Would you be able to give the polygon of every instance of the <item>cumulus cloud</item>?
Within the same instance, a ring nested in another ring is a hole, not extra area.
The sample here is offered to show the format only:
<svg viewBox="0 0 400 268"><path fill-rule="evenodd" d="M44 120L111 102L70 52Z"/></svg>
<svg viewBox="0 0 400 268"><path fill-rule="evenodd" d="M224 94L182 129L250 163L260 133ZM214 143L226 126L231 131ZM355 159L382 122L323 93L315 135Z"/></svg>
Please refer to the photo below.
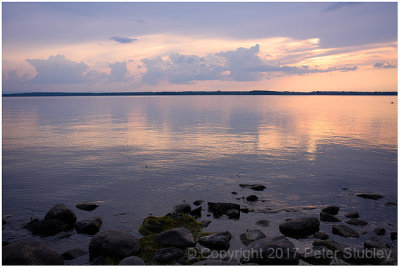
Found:
<svg viewBox="0 0 400 268"><path fill-rule="evenodd" d="M379 62L377 63L376 63L372 66L375 68L380 68L385 69L396 68L397 66L395 63L394 65L386 62L387 63Z"/></svg>
<svg viewBox="0 0 400 268"><path fill-rule="evenodd" d="M137 39L124 37L112 36L114 37L110 37L110 39L119 43L125 44L127 43L131 43L135 41L137 41Z"/></svg>
<svg viewBox="0 0 400 268"><path fill-rule="evenodd" d="M111 69L110 74L108 80L112 82L120 82L127 81L128 79L129 72L127 68L127 61L124 61L120 62L116 62L112 64L108 64Z"/></svg>

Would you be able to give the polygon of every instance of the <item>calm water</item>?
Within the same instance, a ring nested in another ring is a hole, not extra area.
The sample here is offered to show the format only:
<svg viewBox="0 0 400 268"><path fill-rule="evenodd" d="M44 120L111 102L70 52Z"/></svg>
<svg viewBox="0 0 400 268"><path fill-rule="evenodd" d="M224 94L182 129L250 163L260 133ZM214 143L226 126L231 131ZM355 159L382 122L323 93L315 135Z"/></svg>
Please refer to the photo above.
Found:
<svg viewBox="0 0 400 268"><path fill-rule="evenodd" d="M79 219L101 216L104 222L102 229L123 229L139 236L137 230L142 220L151 213L164 216L176 204L184 200L191 202L197 199L233 202L255 208L259 213L242 214L239 221L225 219L213 220L207 231L230 230L234 236L231 244L234 249L240 247L239 234L249 228L255 228L254 223L261 218L271 220L271 226L263 229L268 235L278 234L278 224L286 218L304 215L318 215L321 209L293 212L282 212L274 214L260 213L266 209L277 209L286 207L317 206L331 204L340 206L342 212L357 210L370 223L365 229L369 232L351 243L361 244L376 225L385 227L389 232L397 229L397 208L383 206L388 201L397 202L397 97L375 96L154 96L150 97L69 97L3 98L3 215L11 215L7 224L3 226L3 240L12 241L24 238L40 239L60 252L75 247L87 249L90 237L76 234L64 239L50 237L43 239L32 236L21 226L33 217L43 218L50 207L61 202L74 209ZM255 192L238 188L238 183L262 183L268 187L264 192L256 192L265 202L250 204L235 199ZM104 204L91 213L74 208L79 201L103 200ZM387 197L376 202L353 196L357 192L378 192ZM321 228L331 234L330 225L322 224ZM74 262L86 263L87 255ZM238 192L237 196L231 195L232 190ZM310 241L295 241L305 244Z"/></svg>

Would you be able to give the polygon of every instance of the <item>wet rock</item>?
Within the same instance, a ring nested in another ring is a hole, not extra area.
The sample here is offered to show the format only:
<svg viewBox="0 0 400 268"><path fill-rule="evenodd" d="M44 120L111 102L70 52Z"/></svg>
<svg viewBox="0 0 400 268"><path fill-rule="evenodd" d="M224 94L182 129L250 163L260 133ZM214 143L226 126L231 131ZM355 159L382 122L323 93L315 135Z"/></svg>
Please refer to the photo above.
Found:
<svg viewBox="0 0 400 268"><path fill-rule="evenodd" d="M226 215L227 211L228 211L232 209L240 210L240 205L232 203L220 203L208 202L208 210L214 214L214 217L218 218L223 215Z"/></svg>
<svg viewBox="0 0 400 268"><path fill-rule="evenodd" d="M317 239L323 240L327 240L329 237L329 235L324 232L317 232L315 233L314 233L313 237Z"/></svg>
<svg viewBox="0 0 400 268"><path fill-rule="evenodd" d="M256 222L256 226L257 225L264 227L268 227L270 223L269 221L264 219L265 220L260 220Z"/></svg>
<svg viewBox="0 0 400 268"><path fill-rule="evenodd" d="M349 225L364 226L368 224L369 223L361 219L357 218L354 219L351 219L346 221L346 223L351 224Z"/></svg>
<svg viewBox="0 0 400 268"><path fill-rule="evenodd" d="M192 203L196 206L200 206L204 201L205 200L197 200Z"/></svg>
<svg viewBox="0 0 400 268"><path fill-rule="evenodd" d="M297 238L306 237L319 231L319 227L320 223L318 219L314 217L302 217L304 218L300 218L294 219L290 221L286 221L280 224L279 227L280 232L286 236L292 237L293 238Z"/></svg>
<svg viewBox="0 0 400 268"><path fill-rule="evenodd" d="M234 192L230 192L232 193L230 194L237 195L237 192L233 191Z"/></svg>
<svg viewBox="0 0 400 268"><path fill-rule="evenodd" d="M392 241L397 240L397 232L391 232L390 235L390 237Z"/></svg>
<svg viewBox="0 0 400 268"><path fill-rule="evenodd" d="M358 238L359 236L359 234L354 230L347 226L343 224L339 224L341 225L333 225L332 228L332 233L335 234L339 235L343 237L351 237Z"/></svg>
<svg viewBox="0 0 400 268"><path fill-rule="evenodd" d="M298 253L294 245L288 239L283 236L280 236L272 238L264 238L256 241L248 245L248 250L253 253L257 252L257 254L250 254L244 258L242 257L241 261L245 263L256 263L262 265L297 265L299 262L299 258Z"/></svg>
<svg viewBox="0 0 400 268"><path fill-rule="evenodd" d="M246 197L246 201L253 202L257 201L258 199L259 198L255 195L251 195Z"/></svg>
<svg viewBox="0 0 400 268"><path fill-rule="evenodd" d="M226 214L227 215L229 219L239 219L240 217L240 210L235 209L231 209L227 211Z"/></svg>
<svg viewBox="0 0 400 268"><path fill-rule="evenodd" d="M343 215L347 218L355 219L353 218L359 218L360 216L358 212L350 212Z"/></svg>
<svg viewBox="0 0 400 268"><path fill-rule="evenodd" d="M226 232L220 232L206 236L200 237L199 242L202 245L208 248L213 249L228 249L230 245L230 240L232 236L230 232L224 231Z"/></svg>
<svg viewBox="0 0 400 268"><path fill-rule="evenodd" d="M162 264L170 264L175 263L178 258L182 256L183 256L183 251L175 247L167 247L169 248L164 248L160 249L155 252L154 259L157 263Z"/></svg>
<svg viewBox="0 0 400 268"><path fill-rule="evenodd" d="M381 194L375 193L357 193L356 196L368 199L371 199L376 200L384 198L385 196Z"/></svg>
<svg viewBox="0 0 400 268"><path fill-rule="evenodd" d="M94 260L89 263L91 265L105 265L106 260L105 259L104 257L100 256L97 257L93 259Z"/></svg>
<svg viewBox="0 0 400 268"><path fill-rule="evenodd" d="M155 240L162 245L166 246L179 247L187 247L194 246L195 244L192 234L188 229L182 227L178 227L170 230L168 230L159 234L155 237Z"/></svg>
<svg viewBox="0 0 400 268"><path fill-rule="evenodd" d="M251 189L255 191L264 191L262 190L266 189L266 187L262 185L258 184L239 184L240 187L245 188Z"/></svg>
<svg viewBox="0 0 400 268"><path fill-rule="evenodd" d="M67 224L68 226L73 228L77 219L76 215L73 211L62 204L57 204L50 209L45 216L44 220L59 220Z"/></svg>
<svg viewBox="0 0 400 268"><path fill-rule="evenodd" d="M320 214L320 219L321 221L330 222L341 222L341 220L335 216L328 213L322 212Z"/></svg>
<svg viewBox="0 0 400 268"><path fill-rule="evenodd" d="M254 212L254 209L249 209L251 208L243 207L245 208L241 208L240 211L241 212L245 213Z"/></svg>
<svg viewBox="0 0 400 268"><path fill-rule="evenodd" d="M384 241L373 236L371 236L364 242L364 246L366 249L377 248L384 248L388 247L385 241Z"/></svg>
<svg viewBox="0 0 400 268"><path fill-rule="evenodd" d="M195 209L191 210L189 214L196 218L202 217L201 216L202 208L201 206Z"/></svg>
<svg viewBox="0 0 400 268"><path fill-rule="evenodd" d="M127 232L118 230L108 230L100 232L93 236L90 242L89 247L90 261L96 257L101 256L105 258L108 257L119 259L135 255L139 252L139 239Z"/></svg>
<svg viewBox="0 0 400 268"><path fill-rule="evenodd" d="M386 231L385 229L380 227L377 227L373 229L373 231L376 235L381 236L385 235Z"/></svg>
<svg viewBox="0 0 400 268"><path fill-rule="evenodd" d="M120 261L119 265L143 265L144 267L145 263L140 257L134 256L130 256L125 258Z"/></svg>
<svg viewBox="0 0 400 268"><path fill-rule="evenodd" d="M76 222L75 227L76 232L79 233L91 235L93 235L100 231L100 229L102 225L102 219L99 217L97 217L92 219L86 220L84 220Z"/></svg>
<svg viewBox="0 0 400 268"><path fill-rule="evenodd" d="M385 206L390 207L397 206L397 203L393 202L387 202L386 201Z"/></svg>
<svg viewBox="0 0 400 268"><path fill-rule="evenodd" d="M204 227L208 227L209 225L212 221L208 220L205 220L201 221L202 226Z"/></svg>
<svg viewBox="0 0 400 268"><path fill-rule="evenodd" d="M173 209L173 213L175 214L182 213L186 214L191 212L191 208L190 204L186 203L182 203L182 204L175 205Z"/></svg>
<svg viewBox="0 0 400 268"><path fill-rule="evenodd" d="M306 248L305 252L300 254L299 253L300 260L301 259L310 264L315 265L329 265L331 262L334 255L333 251L325 247L321 246L315 246L311 248Z"/></svg>
<svg viewBox="0 0 400 268"><path fill-rule="evenodd" d="M65 252L61 255L65 260L71 260L79 257L84 255L88 253L88 252L82 249L71 249Z"/></svg>
<svg viewBox="0 0 400 268"><path fill-rule="evenodd" d="M91 202L83 202L76 205L76 208L87 211L91 211L95 209L100 206L103 202L101 201L95 201Z"/></svg>
<svg viewBox="0 0 400 268"><path fill-rule="evenodd" d="M266 237L264 233L262 231L258 230L248 230L247 232L243 233L240 235L240 239L243 244L247 246L251 243L255 241Z"/></svg>
<svg viewBox="0 0 400 268"><path fill-rule="evenodd" d="M60 220L54 219L46 219L41 221L37 219L34 219L25 225L24 228L25 228L30 231L33 235L48 236L52 236L57 234L71 229L71 227L64 222Z"/></svg>
<svg viewBox="0 0 400 268"><path fill-rule="evenodd" d="M3 247L2 254L2 264L5 265L64 265L64 260L59 254L42 243L35 241L24 240L22 241L15 242Z"/></svg>
<svg viewBox="0 0 400 268"><path fill-rule="evenodd" d="M339 211L339 207L335 206L329 206L324 208L323 207L322 212L323 212L333 215L337 215Z"/></svg>

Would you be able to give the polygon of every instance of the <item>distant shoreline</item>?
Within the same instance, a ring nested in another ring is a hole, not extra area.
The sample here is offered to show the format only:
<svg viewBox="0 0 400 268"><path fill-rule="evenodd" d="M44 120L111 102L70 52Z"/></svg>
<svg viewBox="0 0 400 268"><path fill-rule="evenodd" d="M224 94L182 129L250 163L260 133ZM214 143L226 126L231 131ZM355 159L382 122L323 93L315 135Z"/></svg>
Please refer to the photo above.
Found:
<svg viewBox="0 0 400 268"><path fill-rule="evenodd" d="M377 91L373 92L366 92L344 91L321 91L303 92L281 91L262 91L255 90L251 91L196 91L166 92L168 91L160 92L109 92L97 93L85 92L79 93L75 92L71 93L67 92L41 92L19 93L5 93L1 95L4 97L36 97L69 96L176 96L189 95L193 96L206 95L328 95L359 96L357 95L366 96L397 96L397 92L381 92Z"/></svg>

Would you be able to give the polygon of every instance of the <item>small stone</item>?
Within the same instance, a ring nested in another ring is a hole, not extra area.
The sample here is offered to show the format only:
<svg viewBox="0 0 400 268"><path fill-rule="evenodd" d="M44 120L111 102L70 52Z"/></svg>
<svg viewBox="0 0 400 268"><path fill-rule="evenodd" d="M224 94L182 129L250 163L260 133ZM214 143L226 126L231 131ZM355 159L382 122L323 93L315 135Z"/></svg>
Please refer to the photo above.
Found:
<svg viewBox="0 0 400 268"><path fill-rule="evenodd" d="M375 193L357 193L356 196L368 199L371 199L376 200L384 198L385 196L381 194Z"/></svg>
<svg viewBox="0 0 400 268"><path fill-rule="evenodd" d="M341 225L333 225L332 228L332 233L335 234L345 237L351 237L358 238L359 236L359 234L357 232L343 224L339 224Z"/></svg>
<svg viewBox="0 0 400 268"><path fill-rule="evenodd" d="M385 206L389 207L396 206L397 206L397 203L392 202L389 202L385 203Z"/></svg>
<svg viewBox="0 0 400 268"><path fill-rule="evenodd" d="M344 190L348 190L350 188L346 187L343 187L340 189Z"/></svg>
<svg viewBox="0 0 400 268"><path fill-rule="evenodd" d="M335 206L329 206L324 208L323 207L322 211L329 214L333 215L337 215L339 211L339 207Z"/></svg>
<svg viewBox="0 0 400 268"><path fill-rule="evenodd" d="M357 218L354 219L351 219L346 221L346 223L351 224L349 225L364 226L368 224L369 223L361 219Z"/></svg>
<svg viewBox="0 0 400 268"><path fill-rule="evenodd" d="M208 227L212 221L208 220L204 220L202 221L201 222L202 226L204 227Z"/></svg>
<svg viewBox="0 0 400 268"><path fill-rule="evenodd" d="M100 229L102 225L102 219L99 217L95 217L95 218L76 222L75 227L76 232L90 235L93 235L100 231Z"/></svg>
<svg viewBox="0 0 400 268"><path fill-rule="evenodd" d="M294 238L299 238L306 237L319 231L319 229L320 223L318 219L313 217L302 217L304 218L300 218L294 219L290 221L286 221L280 224L279 227L280 232L286 236L288 236Z"/></svg>
<svg viewBox="0 0 400 268"><path fill-rule="evenodd" d="M328 213L322 212L320 214L320 219L321 221L330 222L341 222L341 220L335 216Z"/></svg>
<svg viewBox="0 0 400 268"><path fill-rule="evenodd" d="M65 252L61 255L65 260L71 260L79 257L84 255L88 253L88 252L82 249L72 249Z"/></svg>
<svg viewBox="0 0 400 268"><path fill-rule="evenodd" d="M143 265L144 267L145 263L140 257L134 256L130 256L125 258L120 261L119 265Z"/></svg>
<svg viewBox="0 0 400 268"><path fill-rule="evenodd" d="M193 237L191 233L188 229L182 227L178 227L178 228L171 229L161 233L156 236L155 239L157 242L165 246L180 247L187 247L194 246L195 244Z"/></svg>
<svg viewBox="0 0 400 268"><path fill-rule="evenodd" d="M262 185L258 184L239 184L240 187L245 188L251 189L255 191L264 191L262 190L266 189L266 187Z"/></svg>
<svg viewBox="0 0 400 268"><path fill-rule="evenodd" d="M329 237L329 235L324 232L316 232L313 236L314 238L323 240L327 240Z"/></svg>
<svg viewBox="0 0 400 268"><path fill-rule="evenodd" d="M364 242L364 246L366 249L375 248L385 248L387 247L386 242L377 238L373 236L371 236Z"/></svg>
<svg viewBox="0 0 400 268"><path fill-rule="evenodd" d="M237 195L238 193L234 191L230 193L233 195Z"/></svg>
<svg viewBox="0 0 400 268"><path fill-rule="evenodd" d="M170 264L175 263L178 258L182 256L183 256L183 251L175 247L167 247L169 248L164 248L160 249L155 252L154 259L157 263L162 264Z"/></svg>
<svg viewBox="0 0 400 268"><path fill-rule="evenodd" d="M201 204L205 201L202 200L197 200L192 203L196 206L202 205Z"/></svg>
<svg viewBox="0 0 400 268"><path fill-rule="evenodd" d="M255 241L266 237L264 233L262 231L258 230L249 230L246 232L241 234L240 237L241 242L246 246Z"/></svg>
<svg viewBox="0 0 400 268"><path fill-rule="evenodd" d="M232 236L230 232L224 231L226 232L220 232L206 236L200 237L199 242L202 245L211 249L228 249L230 245L229 242Z"/></svg>
<svg viewBox="0 0 400 268"><path fill-rule="evenodd" d="M343 215L347 218L351 218L353 219L355 218L359 218L359 216L360 216L358 212L350 212Z"/></svg>
<svg viewBox="0 0 400 268"><path fill-rule="evenodd" d="M245 208L241 208L240 211L244 213L247 213L252 212L255 210L253 209L249 209L251 208L243 207Z"/></svg>
<svg viewBox="0 0 400 268"><path fill-rule="evenodd" d="M235 209L231 209L227 211L226 214L227 215L229 219L239 219L240 217L240 210Z"/></svg>
<svg viewBox="0 0 400 268"><path fill-rule="evenodd" d="M173 213L176 214L181 213L186 214L191 212L191 208L190 204L186 203L182 203L182 204L175 205L173 209Z"/></svg>
<svg viewBox="0 0 400 268"><path fill-rule="evenodd" d="M268 220L260 220L256 222L256 226L257 225L264 227L268 227L270 223Z"/></svg>
<svg viewBox="0 0 400 268"><path fill-rule="evenodd" d="M390 235L392 241L397 240L397 232L391 232Z"/></svg>
<svg viewBox="0 0 400 268"><path fill-rule="evenodd" d="M385 235L386 231L385 229L380 227L377 227L373 229L373 231L376 235L381 236Z"/></svg>
<svg viewBox="0 0 400 268"><path fill-rule="evenodd" d="M255 195L251 195L246 197L246 201L253 202L257 201L258 199L259 198Z"/></svg>
<svg viewBox="0 0 400 268"><path fill-rule="evenodd" d="M95 209L100 206L103 202L101 201L96 201L92 202L83 202L76 205L76 208L87 211L91 211Z"/></svg>

